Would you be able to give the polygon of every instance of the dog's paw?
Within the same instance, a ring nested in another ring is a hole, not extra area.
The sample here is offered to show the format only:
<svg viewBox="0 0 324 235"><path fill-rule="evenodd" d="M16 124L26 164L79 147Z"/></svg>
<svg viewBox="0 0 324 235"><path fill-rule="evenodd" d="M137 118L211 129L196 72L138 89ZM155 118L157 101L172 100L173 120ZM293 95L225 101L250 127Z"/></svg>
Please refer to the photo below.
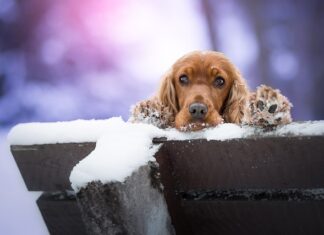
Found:
<svg viewBox="0 0 324 235"><path fill-rule="evenodd" d="M249 124L254 125L265 127L274 127L278 125L289 124L292 120L290 112L292 105L286 97L282 95L278 89L274 89L268 86L262 85L257 88L256 92L251 94L249 102L249 111L250 113Z"/></svg>
<svg viewBox="0 0 324 235"><path fill-rule="evenodd" d="M149 100L145 100L138 103L133 107L132 106L131 115L129 121L135 123L145 123L154 125L161 128L166 128L170 126L172 126L172 124L174 120L174 116L172 112L166 107L160 103L157 99L151 99Z"/></svg>

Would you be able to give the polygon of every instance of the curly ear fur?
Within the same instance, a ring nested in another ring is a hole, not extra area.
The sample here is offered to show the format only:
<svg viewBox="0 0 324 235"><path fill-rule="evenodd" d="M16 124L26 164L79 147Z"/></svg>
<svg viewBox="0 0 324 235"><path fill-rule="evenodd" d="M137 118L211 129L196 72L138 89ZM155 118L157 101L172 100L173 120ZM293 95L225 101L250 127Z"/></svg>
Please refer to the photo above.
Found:
<svg viewBox="0 0 324 235"><path fill-rule="evenodd" d="M234 67L232 77L233 75L234 80L233 84L226 102L223 114L223 117L226 123L235 123L237 124L242 123L247 106L247 101L249 93L248 87L247 86L239 71L235 68Z"/></svg>
<svg viewBox="0 0 324 235"><path fill-rule="evenodd" d="M162 104L170 109L174 115L179 112L179 107L178 107L176 91L174 86L171 74L172 74L170 70L169 72L165 73L167 74L163 77L162 81L158 94L158 98Z"/></svg>

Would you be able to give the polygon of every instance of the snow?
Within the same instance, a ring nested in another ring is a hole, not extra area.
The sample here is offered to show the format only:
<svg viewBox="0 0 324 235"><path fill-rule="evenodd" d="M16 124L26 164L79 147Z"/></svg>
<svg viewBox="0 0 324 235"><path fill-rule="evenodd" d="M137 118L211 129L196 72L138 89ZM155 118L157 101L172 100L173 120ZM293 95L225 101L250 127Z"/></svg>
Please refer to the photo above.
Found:
<svg viewBox="0 0 324 235"><path fill-rule="evenodd" d="M288 125L283 126L276 131L275 133L280 136L307 136L319 136L324 135L324 121L310 121L306 122L299 122L291 123Z"/></svg>
<svg viewBox="0 0 324 235"><path fill-rule="evenodd" d="M96 142L103 134L108 132L111 126L116 125L123 121L119 118L115 117L110 119L104 120L78 120L66 122L40 123L34 123L18 124L12 128L8 135L8 140L11 145L26 145L41 144L64 143Z"/></svg>
<svg viewBox="0 0 324 235"><path fill-rule="evenodd" d="M298 123L293 123L279 127L276 130L267 132L260 128L248 126L241 126L229 123L222 124L212 128L208 128L195 132L180 132L174 128L164 129L160 129L152 125L143 123L132 123L123 121L119 116L105 120L79 120L67 122L49 123L38 123L20 124L14 127L10 132L8 136L9 143L12 145L25 145L59 143L66 143L97 142L95 150L77 164L71 173L70 178L73 189L77 191L91 181L100 181L104 183L117 181L122 182L137 169L148 162L155 160L153 156L158 150L161 145L153 145L151 140L155 137L165 137L169 140L180 140L201 139L225 141L231 139L263 137L276 136L319 136L324 135L324 121L313 121Z"/></svg>
<svg viewBox="0 0 324 235"><path fill-rule="evenodd" d="M129 123L123 121L121 117L114 117L106 120L79 120L64 122L42 123L33 123L19 124L12 128L8 135L8 142L12 145L26 145L43 144L66 143L96 142L102 135L114 132L119 128L131 128L138 125ZM222 124L215 127L205 129L201 131L191 132L181 132L172 128L162 130L154 127L148 124L140 124L141 128L145 129L146 125L151 127L150 135L155 132L156 137L165 137L169 140L207 139L208 140L226 140L236 138L247 138L256 134L260 135L269 136L315 136L324 135L324 121L309 121L307 122L296 122L280 127L273 131L265 132L260 128L247 126L240 126L235 124L229 123ZM137 130L140 132L143 130Z"/></svg>
<svg viewBox="0 0 324 235"><path fill-rule="evenodd" d="M152 138L161 134L162 130L151 125L143 124L133 124L120 122L118 125L111 126L110 130L98 140L94 151L76 165L71 173L70 178L74 190L77 191L87 183L92 181L96 181L100 180L103 184L112 181L116 181L123 182L130 174L141 166L147 164L148 161L156 161L153 157L155 153L158 149L159 145L152 146Z"/></svg>

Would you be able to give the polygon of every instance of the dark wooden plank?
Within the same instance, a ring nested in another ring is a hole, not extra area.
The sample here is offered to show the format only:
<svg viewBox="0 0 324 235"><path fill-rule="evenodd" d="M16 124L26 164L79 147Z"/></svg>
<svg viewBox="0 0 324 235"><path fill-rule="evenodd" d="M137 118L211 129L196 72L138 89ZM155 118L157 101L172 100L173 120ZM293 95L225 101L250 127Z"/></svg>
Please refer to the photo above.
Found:
<svg viewBox="0 0 324 235"><path fill-rule="evenodd" d="M194 235L239 234L245 234L249 235L254 234L270 235L277 234L292 234L296 235L313 234L324 234L324 201L319 202L305 201L299 202L295 201L291 202L287 201L201 201L182 201L181 205L183 209L184 216L190 231L187 235L194 234Z"/></svg>
<svg viewBox="0 0 324 235"><path fill-rule="evenodd" d="M11 151L21 173L27 187L31 191L53 191L71 189L69 178L71 172L74 166L91 152L95 147L95 143L67 143L65 144L48 144L42 145L20 146L11 146Z"/></svg>
<svg viewBox="0 0 324 235"><path fill-rule="evenodd" d="M181 190L188 190L196 188L236 188L273 187L281 185L286 188L302 187L307 188L320 187L321 181L316 181L324 172L322 167L324 160L324 137L301 137L270 138L244 139L237 140L221 141L192 140L188 141L166 141L163 148L168 148L174 165L174 172L182 182L188 182L188 185L180 185ZM27 186L28 190L43 191L48 191L70 189L70 183L68 179L73 166L90 153L95 148L95 143L85 143L77 144L68 144L37 145L29 146L11 146L11 150Z"/></svg>
<svg viewBox="0 0 324 235"><path fill-rule="evenodd" d="M184 141L171 141L159 140L155 142L165 142L156 155L156 159L160 165L161 179L165 188L164 192L173 224L177 234L323 234L324 206L323 196L324 180L324 136L315 136L313 137L275 137L219 141L196 140Z"/></svg>
<svg viewBox="0 0 324 235"><path fill-rule="evenodd" d="M174 228L175 228L176 234L190 234L190 228L187 224L186 218L182 209L181 204L181 196L176 194L176 186L177 182L175 178L172 162L168 146L168 143L165 143L156 154L155 157L159 165L160 179L164 188L163 192L166 200L169 213L171 217L171 222Z"/></svg>
<svg viewBox="0 0 324 235"><path fill-rule="evenodd" d="M37 201L37 204L40 210L49 231L50 235L72 235L70 234L86 235L86 230L82 220L81 213L78 206L75 195L71 193L61 192L57 192L55 193L43 193Z"/></svg>
<svg viewBox="0 0 324 235"><path fill-rule="evenodd" d="M264 188L268 189L303 188L319 188L324 187L324 136L315 136L313 137L279 137L217 141L198 140L184 141L169 141L165 142L162 148L166 148L170 158L174 176L174 179L177 183L177 189L182 191L198 189L243 189Z"/></svg>

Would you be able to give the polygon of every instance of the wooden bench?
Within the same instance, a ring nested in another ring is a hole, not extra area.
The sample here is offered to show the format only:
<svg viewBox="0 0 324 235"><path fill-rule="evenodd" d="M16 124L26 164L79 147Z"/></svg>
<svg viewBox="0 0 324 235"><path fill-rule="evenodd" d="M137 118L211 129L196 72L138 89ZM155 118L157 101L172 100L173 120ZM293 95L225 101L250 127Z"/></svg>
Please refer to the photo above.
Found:
<svg viewBox="0 0 324 235"><path fill-rule="evenodd" d="M164 187L163 191L176 234L324 234L324 136L282 137L260 137L219 141L196 140L176 141L168 141L161 139L155 139L154 143L164 143L155 156L159 165L159 171L161 175L161 182ZM12 145L11 150L29 191L46 191L38 200L37 203L51 234L85 234L86 230L75 196L71 190L69 176L74 165L90 153L95 147L95 143L72 143L68 144L54 144L23 146Z"/></svg>

